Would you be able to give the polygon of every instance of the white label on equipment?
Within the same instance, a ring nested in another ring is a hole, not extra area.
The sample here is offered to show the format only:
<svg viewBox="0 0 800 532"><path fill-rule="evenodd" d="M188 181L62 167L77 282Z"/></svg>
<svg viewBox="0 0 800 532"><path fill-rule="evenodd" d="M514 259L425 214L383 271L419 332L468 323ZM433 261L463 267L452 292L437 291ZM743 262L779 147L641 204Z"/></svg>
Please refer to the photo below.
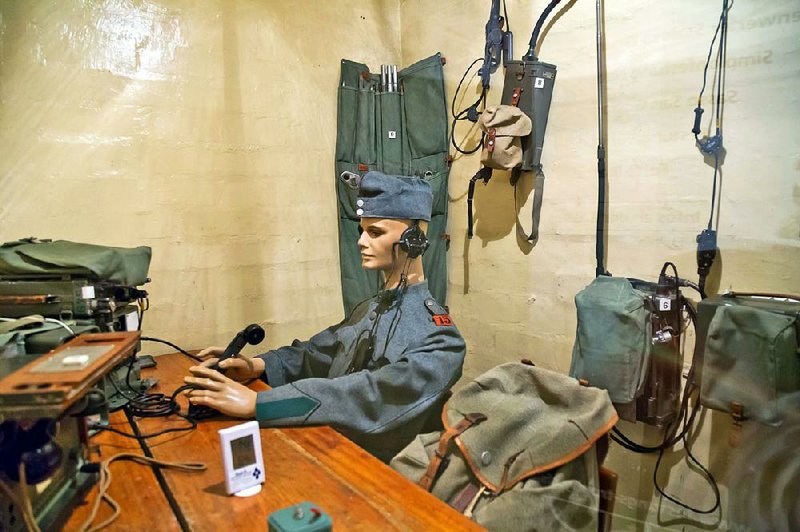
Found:
<svg viewBox="0 0 800 532"><path fill-rule="evenodd" d="M671 300L668 298L659 298L659 310L662 311L667 311L671 310Z"/></svg>
<svg viewBox="0 0 800 532"><path fill-rule="evenodd" d="M544 84L545 82L544 78L538 77L536 79L535 77L534 86L536 88L544 88Z"/></svg>
<svg viewBox="0 0 800 532"><path fill-rule="evenodd" d="M90 286L82 286L81 289L81 297L84 299L94 299L95 297L95 290L94 286L88 285Z"/></svg>
<svg viewBox="0 0 800 532"><path fill-rule="evenodd" d="M135 310L125 315L126 331L134 331L139 330L139 319L138 314Z"/></svg>
<svg viewBox="0 0 800 532"><path fill-rule="evenodd" d="M388 138L391 139L395 139L396 137L396 131L392 130L388 131Z"/></svg>

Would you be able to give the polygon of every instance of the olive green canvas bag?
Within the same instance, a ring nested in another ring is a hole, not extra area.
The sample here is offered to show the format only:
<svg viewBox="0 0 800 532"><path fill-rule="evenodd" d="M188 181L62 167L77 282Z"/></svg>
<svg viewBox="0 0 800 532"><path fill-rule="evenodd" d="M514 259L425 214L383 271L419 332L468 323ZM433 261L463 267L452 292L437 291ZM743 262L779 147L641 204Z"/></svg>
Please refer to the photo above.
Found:
<svg viewBox="0 0 800 532"><path fill-rule="evenodd" d="M570 375L578 379L587 381L589 385L607 390L611 399L621 413L628 412L626 405L631 405L641 393L648 365L653 349L651 341L652 327L647 304L648 296L640 290L636 289L627 278L606 276L599 276L575 296L577 323Z"/></svg>
<svg viewBox="0 0 800 532"><path fill-rule="evenodd" d="M151 248L144 246L132 248L113 247L60 240L54 241L31 238L22 240L4 243L0 248L0 278L19 278L27 276L36 276L69 275L111 281L130 286L142 285L146 283L151 257Z"/></svg>
<svg viewBox="0 0 800 532"><path fill-rule="evenodd" d="M596 442L612 428L618 418L606 391L579 385L575 379L552 371L521 363L508 363L493 368L456 392L445 405L442 415L444 431L420 435L391 461L391 467L481 525L493 531L558 530L597 530L599 496Z"/></svg>
<svg viewBox="0 0 800 532"><path fill-rule="evenodd" d="M702 360L700 401L704 406L731 414L736 422L752 419L771 426L780 426L789 412L796 412L800 403L800 300L793 296L779 296L731 293L706 299L699 304L698 314L699 320L696 358Z"/></svg>

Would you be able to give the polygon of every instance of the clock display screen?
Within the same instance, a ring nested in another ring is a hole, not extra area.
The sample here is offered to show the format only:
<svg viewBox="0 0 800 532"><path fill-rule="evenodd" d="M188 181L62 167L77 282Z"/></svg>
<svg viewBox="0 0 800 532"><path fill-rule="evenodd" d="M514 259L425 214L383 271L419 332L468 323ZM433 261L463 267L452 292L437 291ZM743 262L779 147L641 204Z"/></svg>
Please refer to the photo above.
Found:
<svg viewBox="0 0 800 532"><path fill-rule="evenodd" d="M239 469L254 464L256 460L254 445L252 436L248 435L243 437L237 438L230 441L231 452L233 461L233 466L234 470Z"/></svg>

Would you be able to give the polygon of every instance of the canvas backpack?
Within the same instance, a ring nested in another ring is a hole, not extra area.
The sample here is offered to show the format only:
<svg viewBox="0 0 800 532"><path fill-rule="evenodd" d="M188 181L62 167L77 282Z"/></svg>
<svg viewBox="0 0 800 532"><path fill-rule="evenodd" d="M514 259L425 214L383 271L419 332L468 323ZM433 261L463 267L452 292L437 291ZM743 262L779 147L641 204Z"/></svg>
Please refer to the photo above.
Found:
<svg viewBox="0 0 800 532"><path fill-rule="evenodd" d="M573 378L548 370L521 363L508 363L496 367L480 376L454 394L444 407L442 415L444 431L420 435L391 461L391 467L489 530L597 530L599 497L596 442L610 430L618 418L606 391L581 385Z"/></svg>

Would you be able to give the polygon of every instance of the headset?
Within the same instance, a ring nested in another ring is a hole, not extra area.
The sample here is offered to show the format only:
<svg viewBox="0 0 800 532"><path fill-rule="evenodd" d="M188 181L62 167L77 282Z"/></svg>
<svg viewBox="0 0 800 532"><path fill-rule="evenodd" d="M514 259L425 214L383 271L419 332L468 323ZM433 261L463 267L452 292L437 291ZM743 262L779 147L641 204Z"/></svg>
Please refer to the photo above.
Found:
<svg viewBox="0 0 800 532"><path fill-rule="evenodd" d="M424 232L419 224L419 220L414 220L413 225L406 229L402 234L397 244L407 255L409 259L415 259L421 256L429 248L429 242Z"/></svg>

